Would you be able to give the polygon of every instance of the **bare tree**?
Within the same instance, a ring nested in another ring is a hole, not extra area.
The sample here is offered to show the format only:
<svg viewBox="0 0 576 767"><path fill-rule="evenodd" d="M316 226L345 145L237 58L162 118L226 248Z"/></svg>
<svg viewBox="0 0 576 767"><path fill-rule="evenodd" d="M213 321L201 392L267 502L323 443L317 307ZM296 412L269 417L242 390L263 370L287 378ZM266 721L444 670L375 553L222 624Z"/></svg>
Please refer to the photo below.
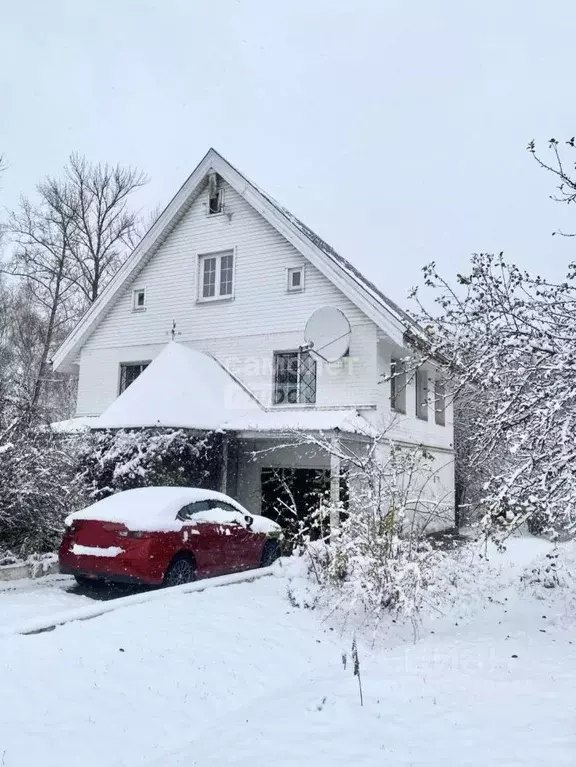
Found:
<svg viewBox="0 0 576 767"><path fill-rule="evenodd" d="M39 193L52 210L61 211L72 224L68 237L69 257L74 276L74 282L82 296L84 305L93 303L135 245L139 234L139 215L129 208L129 198L135 190L147 183L147 179L140 170L118 165L92 164L78 154L72 154L61 178L47 178L39 187Z"/></svg>
<svg viewBox="0 0 576 767"><path fill-rule="evenodd" d="M147 181L142 173L129 167L91 164L78 155L72 154L61 178L47 178L37 186L39 200L36 204L23 197L18 208L9 215L7 227L12 247L10 257L3 271L19 279L27 295L32 297L33 312L40 321L41 342L36 344L36 370L29 394L28 408L31 413L38 408L46 384L55 382L49 368L49 360L52 350L87 306L94 301L126 257L137 236L138 216L127 207L130 194ZM30 328L23 328L28 340L23 347L26 352L31 351Z"/></svg>
<svg viewBox="0 0 576 767"><path fill-rule="evenodd" d="M42 389L42 382L46 374L49 354L58 332L64 327L71 316L75 298L75 284L70 255L69 243L74 231L74 224L64 207L56 207L45 197L39 206L35 207L27 199L23 198L17 211L10 213L8 228L14 248L5 270L8 274L20 278L27 287L39 308L45 324L35 379L28 407L32 412L38 405Z"/></svg>
<svg viewBox="0 0 576 767"><path fill-rule="evenodd" d="M549 159L545 159L542 155L537 152L535 140L530 141L527 148L539 166L554 176L557 182L556 193L549 196L553 201L569 204L576 203L576 155L571 158L566 155L576 149L576 137L572 137L564 143L566 148L562 148L560 142L554 138L549 139L548 143ZM553 233L571 237L576 236L576 233L569 233L559 230Z"/></svg>

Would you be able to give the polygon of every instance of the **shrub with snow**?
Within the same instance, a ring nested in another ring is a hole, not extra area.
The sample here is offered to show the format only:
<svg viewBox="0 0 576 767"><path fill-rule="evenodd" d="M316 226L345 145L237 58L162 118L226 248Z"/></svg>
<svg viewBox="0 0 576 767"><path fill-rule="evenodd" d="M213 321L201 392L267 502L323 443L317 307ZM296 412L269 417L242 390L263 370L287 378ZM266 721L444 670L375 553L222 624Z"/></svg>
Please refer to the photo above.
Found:
<svg viewBox="0 0 576 767"><path fill-rule="evenodd" d="M51 430L27 424L3 433L4 440L0 439L0 551L10 551L18 557L56 550L60 540L65 516L81 506L83 498L83 486L75 477L75 441L53 434Z"/></svg>
<svg viewBox="0 0 576 767"><path fill-rule="evenodd" d="M181 429L140 429L96 432L86 437L79 454L79 478L87 487L91 500L103 498L113 493L133 488L158 485L208 487L213 487L218 480L220 449L220 439L218 435L199 437L192 435Z"/></svg>
<svg viewBox="0 0 576 767"><path fill-rule="evenodd" d="M433 493L434 459L425 449L400 447L393 444L384 446L376 439L360 453L347 452L343 459L350 490L348 513L341 523L338 533L333 535L329 546L319 542L311 544L307 550L311 570L336 603L351 608L361 606L371 618L378 619L386 610L415 619L441 553L425 536L434 525L452 518L451 498L438 497Z"/></svg>
<svg viewBox="0 0 576 767"><path fill-rule="evenodd" d="M431 358L440 366L457 413L456 447L460 464L457 474L461 485L467 485L466 503L478 506L486 532L500 540L526 524L531 532L563 540L576 534L576 407L576 264L570 264L566 279L556 284L505 262L502 255L475 254L466 274L458 274L453 285L437 271L434 262L424 269L425 285L435 293L435 307L431 311L429 298L421 303L419 318L426 332L418 365Z"/></svg>

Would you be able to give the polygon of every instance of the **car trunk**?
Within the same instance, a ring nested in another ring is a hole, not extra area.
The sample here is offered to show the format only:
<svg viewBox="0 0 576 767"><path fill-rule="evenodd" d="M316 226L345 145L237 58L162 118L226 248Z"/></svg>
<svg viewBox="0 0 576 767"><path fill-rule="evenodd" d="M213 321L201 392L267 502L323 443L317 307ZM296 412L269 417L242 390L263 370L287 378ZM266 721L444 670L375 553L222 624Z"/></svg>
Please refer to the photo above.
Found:
<svg viewBox="0 0 576 767"><path fill-rule="evenodd" d="M73 524L70 532L72 540L76 544L91 547L106 548L112 546L117 546L125 541L125 537L120 535L120 531L126 533L127 529L123 524L90 520L76 520Z"/></svg>

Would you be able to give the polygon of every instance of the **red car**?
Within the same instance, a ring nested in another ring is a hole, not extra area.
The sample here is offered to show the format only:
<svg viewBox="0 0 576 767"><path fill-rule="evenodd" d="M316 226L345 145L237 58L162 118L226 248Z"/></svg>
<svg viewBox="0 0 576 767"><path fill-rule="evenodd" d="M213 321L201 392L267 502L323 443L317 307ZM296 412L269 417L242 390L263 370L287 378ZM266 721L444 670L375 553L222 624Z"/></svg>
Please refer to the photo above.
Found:
<svg viewBox="0 0 576 767"><path fill-rule="evenodd" d="M107 581L172 586L203 578L272 564L280 553L281 528L269 519L251 514L232 498L217 492L193 488L169 487L150 487L119 492L69 516L66 520L66 529L59 551L60 572L73 575L82 584Z"/></svg>

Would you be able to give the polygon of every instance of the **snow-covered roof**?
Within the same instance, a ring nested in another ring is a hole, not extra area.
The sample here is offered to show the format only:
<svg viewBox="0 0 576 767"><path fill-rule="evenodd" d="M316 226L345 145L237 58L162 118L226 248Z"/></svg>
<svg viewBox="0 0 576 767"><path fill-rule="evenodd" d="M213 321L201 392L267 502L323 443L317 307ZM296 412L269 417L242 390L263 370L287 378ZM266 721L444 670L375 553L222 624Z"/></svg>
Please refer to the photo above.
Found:
<svg viewBox="0 0 576 767"><path fill-rule="evenodd" d="M50 426L54 431L61 433L79 433L89 430L97 420L97 416L87 416L85 417L76 417L56 422L51 423Z"/></svg>
<svg viewBox="0 0 576 767"><path fill-rule="evenodd" d="M205 430L217 430L228 420L260 413L262 409L252 395L212 357L171 340L166 346L131 385L115 400L93 424L93 428L176 427Z"/></svg>
<svg viewBox="0 0 576 767"><path fill-rule="evenodd" d="M373 427L365 418L354 410L337 409L331 410L291 409L289 410L269 410L263 411L259 414L249 414L229 421L223 425L223 429L238 432L262 432L287 434L292 431L313 432L329 432L337 429L342 432L367 435L373 434Z"/></svg>
<svg viewBox="0 0 576 767"><path fill-rule="evenodd" d="M73 365L82 346L128 283L132 282L177 224L191 203L201 192L211 171L215 171L305 257L396 343L404 345L404 333L418 334L418 327L414 321L351 264L308 227L248 179L228 162L214 149L210 149L113 279L66 339L52 359L55 370L67 370Z"/></svg>
<svg viewBox="0 0 576 767"><path fill-rule="evenodd" d="M106 429L163 427L242 432L269 432L284 433L292 430L307 431L330 431L336 429L352 433L369 434L370 425L353 409L318 410L309 408L280 410L267 409L258 402L254 396L213 357L172 340L129 387L97 418L86 419L92 429Z"/></svg>

